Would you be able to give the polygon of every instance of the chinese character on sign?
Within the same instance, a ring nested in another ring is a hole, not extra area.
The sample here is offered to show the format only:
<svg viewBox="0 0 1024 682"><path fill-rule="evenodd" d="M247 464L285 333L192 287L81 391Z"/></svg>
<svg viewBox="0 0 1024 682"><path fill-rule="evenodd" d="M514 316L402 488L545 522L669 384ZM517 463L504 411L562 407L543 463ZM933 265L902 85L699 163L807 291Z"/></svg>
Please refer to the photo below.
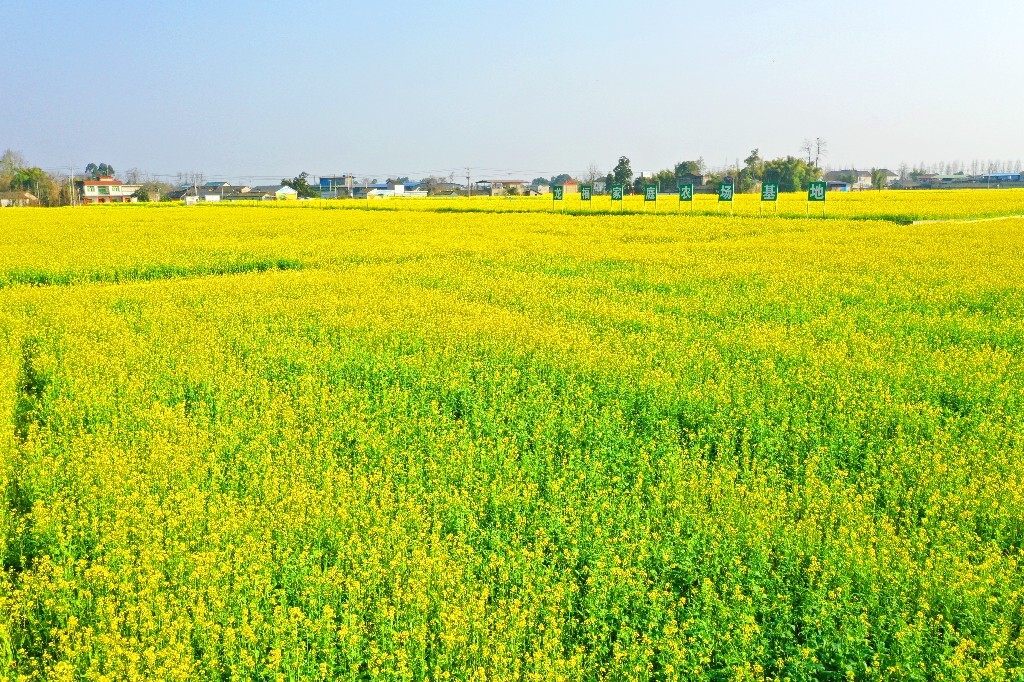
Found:
<svg viewBox="0 0 1024 682"><path fill-rule="evenodd" d="M720 186L719 197L719 201L726 201L730 202L733 200L734 186L733 184L723 184Z"/></svg>
<svg viewBox="0 0 1024 682"><path fill-rule="evenodd" d="M553 200L558 201L563 200L564 194L564 186L554 186L553 189Z"/></svg>
<svg viewBox="0 0 1024 682"><path fill-rule="evenodd" d="M776 184L764 184L762 187L762 194L761 201L776 201L778 197L778 188Z"/></svg>
<svg viewBox="0 0 1024 682"><path fill-rule="evenodd" d="M813 202L821 202L825 201L826 186L826 182L809 182L808 197L808 201Z"/></svg>
<svg viewBox="0 0 1024 682"><path fill-rule="evenodd" d="M623 185L612 185L611 190L611 200L616 201L621 201L623 198Z"/></svg>
<svg viewBox="0 0 1024 682"><path fill-rule="evenodd" d="M584 185L580 187L580 195L581 201L590 201L592 197L592 187L590 186Z"/></svg>
<svg viewBox="0 0 1024 682"><path fill-rule="evenodd" d="M646 185L645 188L645 201L657 201L657 187L653 185Z"/></svg>
<svg viewBox="0 0 1024 682"><path fill-rule="evenodd" d="M693 198L693 184L686 184L679 187L679 199L682 201L691 201Z"/></svg>

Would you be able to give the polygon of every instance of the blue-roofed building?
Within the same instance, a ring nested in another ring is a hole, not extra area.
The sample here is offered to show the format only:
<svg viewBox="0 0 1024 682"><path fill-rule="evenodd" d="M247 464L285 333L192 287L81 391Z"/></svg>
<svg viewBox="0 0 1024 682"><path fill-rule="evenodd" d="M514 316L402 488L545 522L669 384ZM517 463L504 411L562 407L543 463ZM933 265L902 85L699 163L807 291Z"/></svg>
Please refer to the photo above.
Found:
<svg viewBox="0 0 1024 682"><path fill-rule="evenodd" d="M1007 182L1011 182L1015 183L1024 182L1024 174L1018 172L1016 173L995 173L983 175L981 178L983 182L994 183Z"/></svg>
<svg viewBox="0 0 1024 682"><path fill-rule="evenodd" d="M353 196L353 190L355 186L355 177L349 174L345 174L340 176L320 176L318 179L318 186L321 198L337 198Z"/></svg>

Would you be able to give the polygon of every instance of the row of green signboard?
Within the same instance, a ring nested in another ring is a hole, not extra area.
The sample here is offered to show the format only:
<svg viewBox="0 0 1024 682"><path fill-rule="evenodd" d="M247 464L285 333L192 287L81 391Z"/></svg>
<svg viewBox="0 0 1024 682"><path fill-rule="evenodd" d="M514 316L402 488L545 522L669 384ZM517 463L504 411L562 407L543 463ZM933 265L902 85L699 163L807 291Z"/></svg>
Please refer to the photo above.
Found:
<svg viewBox="0 0 1024 682"><path fill-rule="evenodd" d="M824 202L826 195L826 182L810 182L807 197L807 202ZM779 192L779 184L771 183L763 183L761 190L761 201L774 202L778 200ZM723 183L719 188L718 197L719 202L733 202L735 185ZM678 197L680 201L694 201L694 184L681 184L678 189ZM657 201L658 195L658 189L656 185L646 185L644 189L644 200L650 202ZM611 201L623 201L624 186L620 184L610 186ZM593 194L593 188L589 185L580 185L579 192L581 201L591 201ZM553 201L563 201L565 192L564 186L553 186Z"/></svg>

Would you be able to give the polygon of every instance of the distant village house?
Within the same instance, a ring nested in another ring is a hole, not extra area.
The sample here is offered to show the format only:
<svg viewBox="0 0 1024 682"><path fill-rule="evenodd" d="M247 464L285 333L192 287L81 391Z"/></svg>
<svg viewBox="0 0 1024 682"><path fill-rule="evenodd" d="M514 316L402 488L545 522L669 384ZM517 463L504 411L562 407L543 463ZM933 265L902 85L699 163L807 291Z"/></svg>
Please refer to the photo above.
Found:
<svg viewBox="0 0 1024 682"><path fill-rule="evenodd" d="M6 192L0 192L0 208L14 207L40 206L40 201L36 196L26 191L10 191Z"/></svg>
<svg viewBox="0 0 1024 682"><path fill-rule="evenodd" d="M217 203L221 202L295 200L298 198L298 191L285 184L252 187L246 186L235 186L225 182L218 181L205 183L201 186L186 186L170 192L166 195L169 200L178 201L184 201L188 205L199 203Z"/></svg>
<svg viewBox="0 0 1024 682"><path fill-rule="evenodd" d="M475 183L475 191L493 196L501 196L511 193L523 194L525 189L529 186L529 182L522 180L480 180Z"/></svg>
<svg viewBox="0 0 1024 682"><path fill-rule="evenodd" d="M135 192L139 189L141 185L128 185L107 175L102 175L95 179L87 179L76 182L77 191L82 204L92 204L136 202Z"/></svg>

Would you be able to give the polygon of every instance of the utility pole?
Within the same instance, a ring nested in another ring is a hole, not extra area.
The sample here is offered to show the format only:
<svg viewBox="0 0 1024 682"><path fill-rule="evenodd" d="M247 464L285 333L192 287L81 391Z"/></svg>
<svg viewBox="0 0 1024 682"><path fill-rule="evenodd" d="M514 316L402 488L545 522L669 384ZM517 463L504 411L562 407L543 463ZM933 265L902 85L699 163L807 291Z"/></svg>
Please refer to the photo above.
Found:
<svg viewBox="0 0 1024 682"><path fill-rule="evenodd" d="M467 195L470 199L472 196L470 169L468 166L466 169L467 176L466 174L467 184Z"/></svg>
<svg viewBox="0 0 1024 682"><path fill-rule="evenodd" d="M69 167L70 186L69 197L71 206L73 207L76 206L74 181L74 167Z"/></svg>

